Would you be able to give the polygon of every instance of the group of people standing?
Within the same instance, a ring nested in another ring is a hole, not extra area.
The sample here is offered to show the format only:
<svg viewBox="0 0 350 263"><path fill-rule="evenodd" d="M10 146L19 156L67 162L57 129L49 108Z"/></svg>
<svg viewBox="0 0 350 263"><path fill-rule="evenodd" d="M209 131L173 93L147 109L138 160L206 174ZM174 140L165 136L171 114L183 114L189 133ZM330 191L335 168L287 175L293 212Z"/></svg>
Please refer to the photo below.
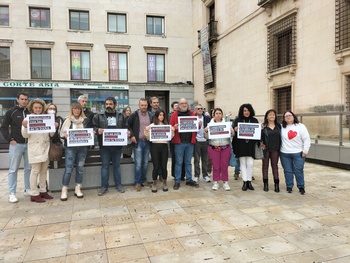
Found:
<svg viewBox="0 0 350 263"><path fill-rule="evenodd" d="M230 131L231 137L219 138L208 138L208 125L226 122L222 109L216 108L210 113L205 113L201 104L197 104L194 111L190 109L187 100L183 98L172 104L173 112L167 116L165 111L160 108L158 98L153 96L149 102L143 98L139 100L139 108L133 112L129 106L119 113L117 109L117 103L114 97L107 97L104 102L105 111L95 114L86 108L87 97L83 95L71 104L69 114L65 120L57 115L57 105L47 104L41 99L28 100L30 96L21 92L17 97L17 105L6 112L1 128L2 135L9 143L9 155L10 163L8 176L9 194L9 203L19 202L16 196L17 173L22 157L24 162L24 178L25 194L34 202L42 202L53 197L47 193L46 176L49 163L48 153L51 139L57 136L64 142L65 156L65 169L62 179L61 201L66 201L68 197L68 189L74 166L76 170L74 195L78 198L83 198L82 185L85 161L87 154L88 146L67 146L68 129L92 128L97 137L101 160L101 187L97 195L102 196L109 190L109 167L112 162L114 183L117 191L121 193L125 192L121 179L120 160L122 153L124 158L134 156L135 191L141 191L142 187L150 187L153 193L157 193L157 183L162 181L162 191L168 191L168 176L167 165L169 144L172 160L172 174L174 181L173 190L179 190L182 181L186 181L186 185L197 188L201 172L204 182L211 182L209 170L212 166L212 190L219 190L221 181L224 190L230 191L228 169L230 158L233 153L239 161L243 182L242 190L255 190L252 184L253 166L257 141L238 137L238 123L258 123L253 107L249 104L244 104L239 108L238 116L233 123ZM262 162L262 173L265 191L269 191L268 180L268 167L271 162L275 192L279 192L278 161L280 157L285 175L287 191L291 194L294 184L294 175L301 195L305 193L303 165L310 146L310 139L306 128L291 111L284 112L282 125L278 124L276 111L271 109L266 112L261 128L261 139L258 144L264 151L265 157ZM44 114L47 113L54 114L56 133L27 133L28 114ZM106 129L127 129L128 146L103 146L103 134ZM167 141L162 140L150 142L150 129L156 125L171 125L171 138ZM197 118L198 131L179 132L179 117L192 116ZM147 182L146 174L150 155L153 163L152 182ZM194 175L192 178L192 157L194 157Z"/></svg>

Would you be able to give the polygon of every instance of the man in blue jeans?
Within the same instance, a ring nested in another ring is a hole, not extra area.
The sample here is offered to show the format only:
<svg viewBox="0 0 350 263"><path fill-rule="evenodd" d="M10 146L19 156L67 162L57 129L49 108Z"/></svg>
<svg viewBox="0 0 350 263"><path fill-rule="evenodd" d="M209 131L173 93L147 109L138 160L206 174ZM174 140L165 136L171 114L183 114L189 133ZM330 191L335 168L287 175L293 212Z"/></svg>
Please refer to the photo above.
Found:
<svg viewBox="0 0 350 263"><path fill-rule="evenodd" d="M128 126L130 133L131 141L134 146L134 162L135 184L135 190L140 191L142 186L149 186L146 176L149 158L150 148L150 142L145 139L144 133L145 127L152 123L152 115L148 110L147 112L148 103L146 99L143 98L139 100L139 109L132 113L128 119Z"/></svg>
<svg viewBox="0 0 350 263"><path fill-rule="evenodd" d="M108 97L105 101L105 112L97 114L93 117L93 126L94 132L98 135L98 139L100 151L100 155L102 163L101 172L101 187L98 193L99 197L103 195L108 191L109 181L109 167L111 160L113 167L113 174L116 187L116 190L121 193L125 192L121 182L121 175L120 164L121 152L122 146L104 146L102 141L103 137L103 132L108 129L126 129L125 116L121 113L117 112L116 107L117 103L114 97Z"/></svg>
<svg viewBox="0 0 350 263"><path fill-rule="evenodd" d="M175 159L176 157L175 166L175 183L173 187L174 190L178 190L180 186L182 166L183 162L185 162L186 181L186 185L192 186L197 188L199 187L198 183L192 180L192 166L191 162L193 154L194 149L194 145L196 142L196 132L183 132L179 133L178 127L179 129L178 117L185 116L192 116L196 117L193 111L190 110L186 99L182 98L179 102L178 110L173 113L170 119L170 123L175 129L175 134L171 142L175 145Z"/></svg>
<svg viewBox="0 0 350 263"><path fill-rule="evenodd" d="M14 203L18 202L18 198L16 197L17 179L17 175L21 160L23 157L24 173L24 183L25 189L24 196L31 196L29 179L30 177L31 167L28 161L27 140L23 138L21 132L22 122L25 117L29 113L27 109L28 101L29 96L25 93L19 93L17 97L17 106L9 109L5 114L1 128L1 132L5 140L9 142L9 166L8 177L9 199L9 203Z"/></svg>

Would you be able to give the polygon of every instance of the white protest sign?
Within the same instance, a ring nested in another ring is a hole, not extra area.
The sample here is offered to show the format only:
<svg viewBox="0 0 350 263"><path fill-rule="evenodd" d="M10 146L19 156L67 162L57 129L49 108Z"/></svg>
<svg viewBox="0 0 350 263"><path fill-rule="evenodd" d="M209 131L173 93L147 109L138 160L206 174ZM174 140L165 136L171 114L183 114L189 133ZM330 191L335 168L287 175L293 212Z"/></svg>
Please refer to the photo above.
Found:
<svg viewBox="0 0 350 263"><path fill-rule="evenodd" d="M226 138L230 138L231 136L231 127L230 122L222 122L220 123L208 123L208 138L211 139Z"/></svg>
<svg viewBox="0 0 350 263"><path fill-rule="evenodd" d="M172 137L171 136L172 134L171 125L151 125L150 128L150 141L170 141Z"/></svg>
<svg viewBox="0 0 350 263"><path fill-rule="evenodd" d="M242 139L261 140L261 125L258 123L240 123L240 122L238 123L237 138Z"/></svg>
<svg viewBox="0 0 350 263"><path fill-rule="evenodd" d="M85 146L94 145L94 136L93 129L91 128L83 128L81 129L68 129L67 132L68 135L67 140L67 145L68 147L81 146Z"/></svg>
<svg viewBox="0 0 350 263"><path fill-rule="evenodd" d="M104 131L102 137L102 142L103 146L126 146L127 144L128 138L127 133L127 129L104 129Z"/></svg>
<svg viewBox="0 0 350 263"><path fill-rule="evenodd" d="M197 116L180 116L182 117L178 117L178 131L179 133L186 132L197 132L198 130L198 120Z"/></svg>
<svg viewBox="0 0 350 263"><path fill-rule="evenodd" d="M31 114L29 115L28 116L28 120L27 129L28 133L47 133L54 132L56 131L55 124L55 118L53 114Z"/></svg>

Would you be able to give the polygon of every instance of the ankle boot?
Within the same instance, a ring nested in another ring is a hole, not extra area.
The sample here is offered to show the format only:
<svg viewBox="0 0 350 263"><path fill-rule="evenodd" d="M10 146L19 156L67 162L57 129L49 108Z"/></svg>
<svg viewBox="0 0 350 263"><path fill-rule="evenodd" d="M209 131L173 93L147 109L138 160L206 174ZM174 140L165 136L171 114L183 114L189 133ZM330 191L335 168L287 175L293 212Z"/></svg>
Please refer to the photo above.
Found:
<svg viewBox="0 0 350 263"><path fill-rule="evenodd" d="M243 181L242 191L247 191L247 182L245 181Z"/></svg>
<svg viewBox="0 0 350 263"><path fill-rule="evenodd" d="M62 188L61 195L61 199L60 197L61 201L67 201L68 196L67 198L68 192L68 188L67 186L63 186Z"/></svg>
<svg viewBox="0 0 350 263"><path fill-rule="evenodd" d="M157 191L157 180L154 180L152 186L151 187L151 191L154 193L158 192Z"/></svg>
<svg viewBox="0 0 350 263"><path fill-rule="evenodd" d="M40 203L45 202L45 199L44 199L39 195L35 196L31 196L30 200L32 201L30 202L35 202Z"/></svg>
<svg viewBox="0 0 350 263"><path fill-rule="evenodd" d="M83 194L81 191L81 184L76 184L75 188L75 192L74 195L78 198L83 198L84 195Z"/></svg>
<svg viewBox="0 0 350 263"><path fill-rule="evenodd" d="M163 190L164 192L168 191L167 181L164 179L163 180Z"/></svg>
<svg viewBox="0 0 350 263"><path fill-rule="evenodd" d="M279 183L279 179L275 179L274 182L275 183L274 186L274 191L276 192L280 192Z"/></svg>
<svg viewBox="0 0 350 263"><path fill-rule="evenodd" d="M266 192L269 191L268 183L268 179L263 179L264 186L263 190Z"/></svg>
<svg viewBox="0 0 350 263"><path fill-rule="evenodd" d="M254 190L254 188L251 183L251 181L247 181L247 188L251 190Z"/></svg>
<svg viewBox="0 0 350 263"><path fill-rule="evenodd" d="M46 192L41 192L40 195L41 198L48 199L53 199L53 196L50 195Z"/></svg>

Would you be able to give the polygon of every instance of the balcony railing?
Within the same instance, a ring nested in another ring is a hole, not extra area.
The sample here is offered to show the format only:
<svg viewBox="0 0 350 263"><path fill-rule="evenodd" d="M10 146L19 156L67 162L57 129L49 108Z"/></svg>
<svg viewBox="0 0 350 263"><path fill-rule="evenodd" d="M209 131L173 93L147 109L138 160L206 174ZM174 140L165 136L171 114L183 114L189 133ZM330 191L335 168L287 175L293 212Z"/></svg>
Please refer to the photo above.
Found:
<svg viewBox="0 0 350 263"><path fill-rule="evenodd" d="M219 22L215 21L210 21L208 24L208 34L209 32L208 38L209 42L213 40L216 40L218 36L217 27L217 23Z"/></svg>
<svg viewBox="0 0 350 263"><path fill-rule="evenodd" d="M72 68L71 79L74 80L89 80L91 79L90 68L81 68L77 70L73 69Z"/></svg>
<svg viewBox="0 0 350 263"><path fill-rule="evenodd" d="M10 77L10 65L6 63L5 65L5 62L2 66L0 63L0 78L2 78L9 79Z"/></svg>
<svg viewBox="0 0 350 263"><path fill-rule="evenodd" d="M148 82L164 82L165 80L165 71L163 70L148 70Z"/></svg>
<svg viewBox="0 0 350 263"><path fill-rule="evenodd" d="M116 69L110 68L109 71L109 80L112 81L127 81L128 79L128 70L126 69Z"/></svg>
<svg viewBox="0 0 350 263"><path fill-rule="evenodd" d="M50 79L52 78L51 71L51 67L33 67L32 65L31 70L31 78L34 79Z"/></svg>

